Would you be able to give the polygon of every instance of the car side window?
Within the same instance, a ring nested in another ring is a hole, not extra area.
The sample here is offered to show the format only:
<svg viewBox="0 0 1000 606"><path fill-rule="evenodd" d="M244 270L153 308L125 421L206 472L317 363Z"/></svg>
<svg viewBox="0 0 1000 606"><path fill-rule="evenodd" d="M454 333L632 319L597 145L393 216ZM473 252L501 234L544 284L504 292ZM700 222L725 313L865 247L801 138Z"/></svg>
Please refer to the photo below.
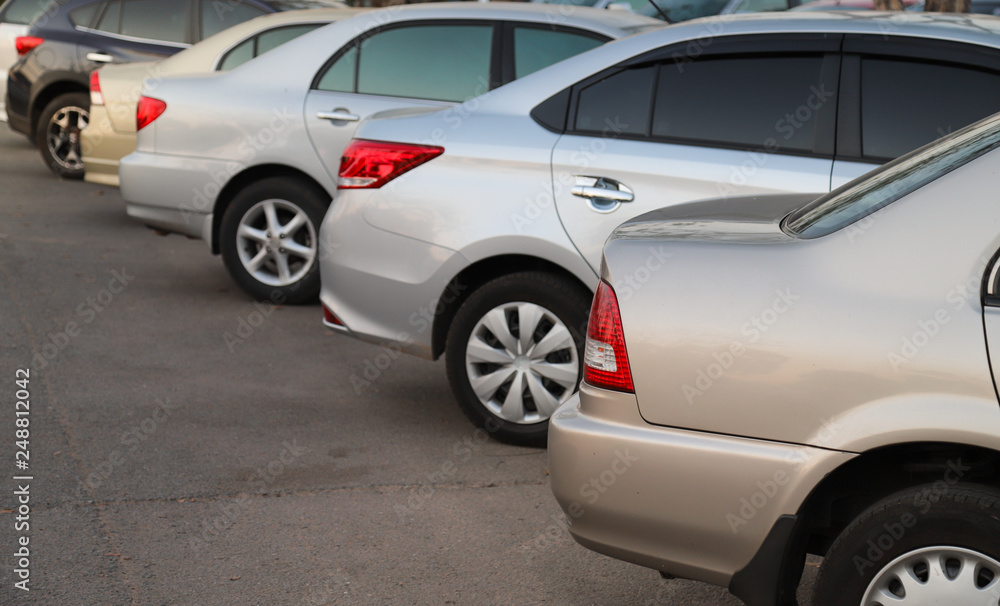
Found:
<svg viewBox="0 0 1000 606"><path fill-rule="evenodd" d="M1000 73L957 65L863 57L861 63L861 127L862 155L867 159L882 161L895 158L997 112L997 100L1000 96Z"/></svg>
<svg viewBox="0 0 1000 606"><path fill-rule="evenodd" d="M121 0L111 0L107 6L97 25L97 30L116 34L120 32Z"/></svg>
<svg viewBox="0 0 1000 606"><path fill-rule="evenodd" d="M655 102L652 132L653 137L737 147L775 147L781 151L812 152L816 141L817 111L834 96L822 90L823 56L781 56L712 58L699 61L666 64L661 67Z"/></svg>
<svg viewBox="0 0 1000 606"><path fill-rule="evenodd" d="M323 25L322 23L312 23L275 28L261 33L246 40L234 47L224 55L218 66L216 71L228 71L291 40Z"/></svg>
<svg viewBox="0 0 1000 606"><path fill-rule="evenodd" d="M533 27L514 27L514 64L515 78L520 78L565 59L602 45L603 41L595 37L571 32Z"/></svg>
<svg viewBox="0 0 1000 606"><path fill-rule="evenodd" d="M71 11L69 17L74 26L81 27L91 27L98 10L102 4L101 2L93 2L93 3Z"/></svg>
<svg viewBox="0 0 1000 606"><path fill-rule="evenodd" d="M604 78L582 89L578 98L576 117L574 125L577 131L597 133L611 129L617 133L644 136L648 134L656 72L656 66L647 66L639 68L627 69Z"/></svg>
<svg viewBox="0 0 1000 606"><path fill-rule="evenodd" d="M263 10L245 3L231 0L201 0L201 39L207 38L235 25L266 14Z"/></svg>
<svg viewBox="0 0 1000 606"><path fill-rule="evenodd" d="M2 22L23 25L27 25L44 12L48 3L38 0L9 0L6 4L0 3L0 9L4 9ZM91 6L97 7L98 2ZM85 9L78 9L75 13Z"/></svg>
<svg viewBox="0 0 1000 606"><path fill-rule="evenodd" d="M123 0L121 10L121 21L120 34L132 37L178 43L189 43L188 36L190 17L190 0L163 2L159 0Z"/></svg>
<svg viewBox="0 0 1000 606"><path fill-rule="evenodd" d="M458 102L489 92L494 30L494 25L456 24L452 25L420 25L397 27L381 31L361 41L360 46L353 47L332 64L320 78L316 88L321 90Z"/></svg>
<svg viewBox="0 0 1000 606"><path fill-rule="evenodd" d="M737 13L756 12L761 12L784 11L790 8L788 0L743 0L734 7L733 12Z"/></svg>

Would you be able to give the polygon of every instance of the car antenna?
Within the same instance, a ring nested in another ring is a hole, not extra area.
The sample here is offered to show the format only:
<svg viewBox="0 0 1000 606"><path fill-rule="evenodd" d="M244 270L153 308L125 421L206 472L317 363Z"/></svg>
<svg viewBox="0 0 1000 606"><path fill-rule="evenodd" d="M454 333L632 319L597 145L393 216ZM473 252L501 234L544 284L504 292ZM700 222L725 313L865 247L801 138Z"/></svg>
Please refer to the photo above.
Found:
<svg viewBox="0 0 1000 606"><path fill-rule="evenodd" d="M662 9L657 5L656 0L649 0L650 3L657 12L663 19L667 24L672 24L674 23Z"/></svg>

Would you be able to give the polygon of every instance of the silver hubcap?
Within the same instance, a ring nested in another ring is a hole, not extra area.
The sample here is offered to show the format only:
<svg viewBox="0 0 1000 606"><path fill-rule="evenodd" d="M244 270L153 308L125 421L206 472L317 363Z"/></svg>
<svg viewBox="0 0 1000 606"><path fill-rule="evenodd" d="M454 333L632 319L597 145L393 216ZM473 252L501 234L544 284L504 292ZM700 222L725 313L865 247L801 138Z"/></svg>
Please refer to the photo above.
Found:
<svg viewBox="0 0 1000 606"><path fill-rule="evenodd" d="M523 302L513 302L496 307L485 315L474 327L466 351L466 366L471 386L482 404L494 415L513 423L528 424L544 421L575 392L579 378L579 368L577 348L571 333L556 315L539 305Z"/></svg>
<svg viewBox="0 0 1000 606"><path fill-rule="evenodd" d="M1000 602L1000 563L986 555L962 548L952 547L931 547L914 551L899 557L882 570L871 583L862 602L862 606L929 606L942 605L997 606Z"/></svg>
<svg viewBox="0 0 1000 606"><path fill-rule="evenodd" d="M237 231L237 246L240 259L244 267L255 279L264 284L279 287L291 285L303 278L309 271L315 260L317 252L317 240L314 226L303 210L291 202L277 199L269 199L258 203L248 210L241 220Z"/></svg>
<svg viewBox="0 0 1000 606"><path fill-rule="evenodd" d="M69 170L78 170L83 168L83 163L81 155L80 133L89 123L89 112L81 107L69 106L61 109L54 114L49 122L46 137L47 147L52 158L60 165Z"/></svg>

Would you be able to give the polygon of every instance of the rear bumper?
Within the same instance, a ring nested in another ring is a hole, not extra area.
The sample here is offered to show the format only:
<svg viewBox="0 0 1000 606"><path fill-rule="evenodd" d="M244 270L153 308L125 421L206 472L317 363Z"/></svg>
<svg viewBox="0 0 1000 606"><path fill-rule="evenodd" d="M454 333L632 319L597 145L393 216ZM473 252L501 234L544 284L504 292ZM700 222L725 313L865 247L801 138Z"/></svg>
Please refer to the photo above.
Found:
<svg viewBox="0 0 1000 606"><path fill-rule="evenodd" d="M460 293L447 294L446 286L468 263L460 254L452 250L376 228L366 222L361 212L351 212L351 206L367 193L345 190L336 198L323 223L320 234L321 301L344 325L340 326L324 321L326 327L372 343L394 343L407 353L426 358L433 358L433 327L439 300Z"/></svg>
<svg viewBox="0 0 1000 606"><path fill-rule="evenodd" d="M128 215L158 229L200 238L213 247L212 220L216 199L219 193L232 176L244 169L243 165L233 162L157 154L136 151L123 158L119 165L120 187Z"/></svg>
<svg viewBox="0 0 1000 606"><path fill-rule="evenodd" d="M85 181L93 183L118 187L120 184L119 173L120 160L135 150L136 142L136 133L122 133L114 130L105 106L92 106L89 125L81 132L81 145L85 167Z"/></svg>
<svg viewBox="0 0 1000 606"><path fill-rule="evenodd" d="M650 425L640 417L635 395L602 390L583 384L579 397L572 398L550 419L549 452L553 494L569 517L571 534L581 544L597 552L682 577L728 587L734 575L752 561L782 516L794 516L814 486L828 473L855 456L848 453Z"/></svg>

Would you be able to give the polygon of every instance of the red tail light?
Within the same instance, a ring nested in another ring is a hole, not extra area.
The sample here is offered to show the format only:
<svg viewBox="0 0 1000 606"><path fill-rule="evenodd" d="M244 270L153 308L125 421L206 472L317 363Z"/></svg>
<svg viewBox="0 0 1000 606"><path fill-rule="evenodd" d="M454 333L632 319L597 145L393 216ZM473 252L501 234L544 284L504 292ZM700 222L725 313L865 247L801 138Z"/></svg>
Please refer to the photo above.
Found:
<svg viewBox="0 0 1000 606"><path fill-rule="evenodd" d="M104 105L104 100L100 84L100 81L98 71L91 72L90 79L90 89L91 105Z"/></svg>
<svg viewBox="0 0 1000 606"><path fill-rule="evenodd" d="M444 153L443 147L417 145L355 139L348 146L343 153L339 172L338 189L368 188L377 189L408 171Z"/></svg>
<svg viewBox="0 0 1000 606"><path fill-rule="evenodd" d="M163 114L167 106L165 102L161 100L144 96L141 96L138 102L137 109L137 131L142 129L147 126Z"/></svg>
<svg viewBox="0 0 1000 606"><path fill-rule="evenodd" d="M608 283L602 280L595 296L589 320L584 359L584 379L589 385L617 391L634 392L633 383L625 344L617 299L613 289Z"/></svg>
<svg viewBox="0 0 1000 606"><path fill-rule="evenodd" d="M330 310L323 304L324 319L325 323L332 325L339 326L343 326L342 321Z"/></svg>
<svg viewBox="0 0 1000 606"><path fill-rule="evenodd" d="M31 36L22 36L15 39L15 48L18 55L23 56L32 50L44 43L44 39L42 38Z"/></svg>

